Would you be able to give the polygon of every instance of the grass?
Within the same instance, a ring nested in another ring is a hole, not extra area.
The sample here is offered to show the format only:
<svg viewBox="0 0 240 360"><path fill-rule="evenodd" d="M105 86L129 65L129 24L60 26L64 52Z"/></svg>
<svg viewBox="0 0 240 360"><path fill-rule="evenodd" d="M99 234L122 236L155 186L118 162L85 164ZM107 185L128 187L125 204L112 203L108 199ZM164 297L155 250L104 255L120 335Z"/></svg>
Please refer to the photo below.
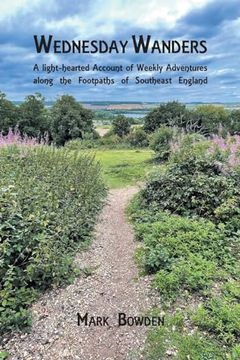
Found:
<svg viewBox="0 0 240 360"><path fill-rule="evenodd" d="M227 360L226 356L223 352L221 345L216 341L206 336L202 336L202 334L195 330L190 334L187 332L184 326L184 315L180 313L173 316L168 316L166 319L166 325L157 329L153 330L148 333L148 338L146 352L146 360L161 360L165 359L188 360ZM228 358L232 360L235 358Z"/></svg>
<svg viewBox="0 0 240 360"><path fill-rule="evenodd" d="M99 160L103 168L104 178L107 185L111 188L119 188L134 184L139 181L143 180L146 174L153 166L150 160L151 160L153 152L150 150L141 150L143 149L135 150L129 149L127 150L97 150L95 154L96 154L96 159Z"/></svg>

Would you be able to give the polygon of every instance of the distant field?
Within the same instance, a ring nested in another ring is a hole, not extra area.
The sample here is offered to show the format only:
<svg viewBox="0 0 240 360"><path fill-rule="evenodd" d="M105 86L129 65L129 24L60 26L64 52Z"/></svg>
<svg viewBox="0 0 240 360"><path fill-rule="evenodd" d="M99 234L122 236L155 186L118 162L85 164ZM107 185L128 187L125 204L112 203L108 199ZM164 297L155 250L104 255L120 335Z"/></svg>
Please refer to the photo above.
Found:
<svg viewBox="0 0 240 360"><path fill-rule="evenodd" d="M111 125L99 125L95 127L95 129L101 137L105 135L111 128ZM140 127L143 125L139 124L134 124L130 126L133 128Z"/></svg>
<svg viewBox="0 0 240 360"><path fill-rule="evenodd" d="M150 150L144 150L100 150L95 152L97 161L98 159L102 165L104 176L106 183L110 188L118 188L134 184L139 181L143 180L147 172L151 170L153 166L150 160L151 160L153 152Z"/></svg>
<svg viewBox="0 0 240 360"><path fill-rule="evenodd" d="M103 136L110 130L111 126L109 125L104 125L100 126L97 126L95 129L101 137Z"/></svg>

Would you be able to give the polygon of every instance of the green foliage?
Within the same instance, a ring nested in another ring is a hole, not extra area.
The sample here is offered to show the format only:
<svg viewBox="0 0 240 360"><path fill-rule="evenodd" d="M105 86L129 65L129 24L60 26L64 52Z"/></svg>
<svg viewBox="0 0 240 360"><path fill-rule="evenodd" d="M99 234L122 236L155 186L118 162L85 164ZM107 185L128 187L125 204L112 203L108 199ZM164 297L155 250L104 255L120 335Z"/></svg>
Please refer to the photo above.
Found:
<svg viewBox="0 0 240 360"><path fill-rule="evenodd" d="M147 114L145 118L144 129L147 133L153 132L157 129L162 126L170 126L183 127L187 120L187 113L186 106L175 101L171 102L164 104L160 105L159 107L155 108Z"/></svg>
<svg viewBox="0 0 240 360"><path fill-rule="evenodd" d="M225 110L223 106L209 105L199 105L193 112L193 116L198 123L199 127L209 134L214 133L219 133L219 129L222 125L226 130L227 131L228 130L230 126L229 122L229 115L227 111Z"/></svg>
<svg viewBox="0 0 240 360"><path fill-rule="evenodd" d="M213 280L216 280L218 276L217 270L217 266L215 261L209 260L204 259L202 255L189 254L189 257L186 259L181 259L176 263L172 267L171 271L161 270L157 272L154 283L156 287L159 291L162 297L167 301L172 300L176 300L177 296L184 290L186 293L198 291L203 293L213 284Z"/></svg>
<svg viewBox="0 0 240 360"><path fill-rule="evenodd" d="M97 148L99 144L100 137L98 133L94 130L93 131L93 132L84 134L82 139L77 139L71 140L66 143L65 144L65 148L71 150L75 150L90 149Z"/></svg>
<svg viewBox="0 0 240 360"><path fill-rule="evenodd" d="M11 128L15 128L17 124L17 109L15 105L10 101L6 99L6 95L4 93L0 92L0 132L2 132L5 136L8 132L10 127Z"/></svg>
<svg viewBox="0 0 240 360"><path fill-rule="evenodd" d="M114 132L108 132L107 134L100 139L98 143L100 147L102 147L112 149L121 147L125 148L128 147L126 143L126 138L125 136L121 137L119 135L115 134L112 133Z"/></svg>
<svg viewBox="0 0 240 360"><path fill-rule="evenodd" d="M240 357L240 345L236 345L232 348L231 355L230 359L233 360L238 360Z"/></svg>
<svg viewBox="0 0 240 360"><path fill-rule="evenodd" d="M141 260L147 272L156 273L154 284L159 290L162 296L166 300L175 300L177 295L185 290L189 292L200 291L205 291L219 276L218 269L229 263L230 253L228 246L228 241L221 229L219 229L212 223L203 219L199 220L192 220L185 218L164 213L159 213L156 215L152 208L154 220L149 222L150 212L145 215L145 222L137 222L136 216L142 217L142 212L133 215L135 223L135 229L137 238L143 242Z"/></svg>
<svg viewBox="0 0 240 360"><path fill-rule="evenodd" d="M8 352L4 351L0 351L0 360L6 360L9 356L10 354Z"/></svg>
<svg viewBox="0 0 240 360"><path fill-rule="evenodd" d="M204 337L201 333L196 331L191 334L188 333L186 328L184 325L184 315L177 313L173 316L167 316L165 321L166 325L150 331L148 335L146 353L146 358L149 360L157 360L171 358L175 358L179 360L185 360L189 359L194 360L227 360L227 354L218 343L209 337Z"/></svg>
<svg viewBox="0 0 240 360"><path fill-rule="evenodd" d="M95 149L97 148L105 150L114 149L124 149L137 148L139 149L143 147L147 147L148 143L148 138L146 133L141 129L137 129L132 131L129 135L126 135L121 137L117 135L110 131L102 137L98 136L99 137L88 136L84 136L83 139L77 139L68 141L65 145L68 149L74 150L91 149Z"/></svg>
<svg viewBox="0 0 240 360"><path fill-rule="evenodd" d="M56 145L64 145L67 141L78 138L83 138L85 133L91 133L93 130L93 114L91 110L86 109L74 99L74 97L67 95L62 95L54 104L51 109L52 127L52 136L54 141Z"/></svg>
<svg viewBox="0 0 240 360"><path fill-rule="evenodd" d="M65 143L65 148L69 150L75 150L75 151L79 150L90 149L94 149L98 147L98 142L94 140L90 139L73 139L75 140L71 140Z"/></svg>
<svg viewBox="0 0 240 360"><path fill-rule="evenodd" d="M113 134L118 135L116 136L122 137L129 134L130 132L131 127L131 123L129 118L122 115L119 115L115 117L112 123L112 128Z"/></svg>
<svg viewBox="0 0 240 360"><path fill-rule="evenodd" d="M38 138L42 137L49 132L50 128L50 120L49 115L45 108L44 102L45 100L41 94L37 93L35 95L31 95L27 96L24 102L19 106L18 111L17 120L17 124L21 134L25 134L31 137Z"/></svg>
<svg viewBox="0 0 240 360"><path fill-rule="evenodd" d="M2 172L0 183L0 287L1 333L16 327L28 326L30 324L28 308L39 292L53 285L58 285L65 281L69 281L73 275L73 267L72 260L74 252L80 244L88 240L98 211L105 195L105 189L101 178L99 165L91 157L48 147L37 147L32 149L13 147L1 148L0 155L0 165Z"/></svg>
<svg viewBox="0 0 240 360"><path fill-rule="evenodd" d="M191 152L176 161L170 162L168 166L163 170L160 169L151 176L141 194L147 205L155 201L160 208L175 213L182 215L196 215L209 218L215 221L217 218L215 211L227 201L231 198L236 198L236 207L239 207L240 199L240 191L237 180L233 177L225 176L221 171L217 162L208 155L202 157L197 153Z"/></svg>
<svg viewBox="0 0 240 360"><path fill-rule="evenodd" d="M192 317L193 322L198 325L200 329L206 330L217 335L219 339L228 345L232 345L236 343L240 335L240 304L236 302L234 298L214 297L208 301L204 304L200 306L196 312Z"/></svg>
<svg viewBox="0 0 240 360"><path fill-rule="evenodd" d="M162 160L164 161L168 159L171 153L171 142L173 139L177 134L177 129L173 127L161 126L157 131L153 133L150 139L150 148L155 151L157 160Z"/></svg>
<svg viewBox="0 0 240 360"><path fill-rule="evenodd" d="M240 109L236 109L238 110L233 110L231 111L229 116L230 118L230 126L229 130L231 134L240 134Z"/></svg>
<svg viewBox="0 0 240 360"><path fill-rule="evenodd" d="M198 135L196 140L189 134L183 136L174 143L175 148L167 163L157 168L130 207L129 214L134 224L137 239L143 243L138 249L137 260L147 273L154 273L153 286L161 293L161 302L163 306L180 306L185 305L184 327L178 331L164 327L152 332L148 342L147 353L150 359L163 359L170 353L178 359L229 359L234 360L239 358L239 348L237 344L240 333L240 315L239 262L240 228L240 191L238 166L232 172L224 171L225 152L225 143L219 138L220 147L218 152L212 152L209 146L210 142ZM186 299L195 304L201 304L189 320L186 312L189 311ZM234 162L238 161L236 150Z"/></svg>
<svg viewBox="0 0 240 360"><path fill-rule="evenodd" d="M147 147L149 143L148 136L146 132L144 131L142 127L135 127L130 133L127 140L128 140L131 146L135 147L139 147L139 148L143 147Z"/></svg>

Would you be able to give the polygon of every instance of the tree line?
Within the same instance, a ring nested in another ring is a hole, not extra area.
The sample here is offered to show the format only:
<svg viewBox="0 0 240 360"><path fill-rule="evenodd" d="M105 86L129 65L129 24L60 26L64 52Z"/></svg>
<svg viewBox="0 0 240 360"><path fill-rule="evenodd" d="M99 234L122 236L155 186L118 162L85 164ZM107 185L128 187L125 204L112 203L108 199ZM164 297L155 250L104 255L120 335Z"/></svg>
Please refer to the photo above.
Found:
<svg viewBox="0 0 240 360"><path fill-rule="evenodd" d="M68 95L64 95L58 98L50 108L46 107L44 97L39 93L27 96L23 102L18 106L6 98L5 94L0 91L0 131L3 135L7 134L10 128L18 128L21 134L40 139L47 136L49 140L58 146L62 146L68 141L74 139L83 139L89 134L94 135L94 112L85 108L72 96ZM222 135L227 133L234 134L240 134L240 109L230 110L226 110L223 106L215 105L201 105L189 110L184 104L175 101L160 105L149 112L144 119L143 131L148 134L154 132L162 127L172 127L184 129L187 132L197 132L206 136L222 131ZM113 121L113 133L121 137L130 133L131 123L129 118L119 115Z"/></svg>
<svg viewBox="0 0 240 360"><path fill-rule="evenodd" d="M94 114L92 111L85 108L73 97L68 95L64 95L57 99L53 105L49 108L45 107L45 99L41 94L37 93L36 94L27 96L24 101L18 106L6 98L5 94L0 91L0 130L3 135L7 134L10 128L15 128L17 127L21 134L25 134L30 137L38 138L39 140L44 137L48 137L49 141L53 142L59 146L64 145L66 141L76 138L82 138L84 134L93 132L93 122Z"/></svg>

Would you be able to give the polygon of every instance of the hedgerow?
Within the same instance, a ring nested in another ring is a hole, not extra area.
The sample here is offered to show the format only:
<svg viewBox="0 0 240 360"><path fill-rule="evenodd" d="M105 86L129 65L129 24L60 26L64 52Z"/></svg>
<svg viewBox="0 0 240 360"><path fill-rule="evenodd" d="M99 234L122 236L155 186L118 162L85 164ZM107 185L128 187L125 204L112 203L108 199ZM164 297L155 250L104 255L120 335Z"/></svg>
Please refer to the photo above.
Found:
<svg viewBox="0 0 240 360"><path fill-rule="evenodd" d="M0 333L29 324L29 316L28 307L40 292L50 287L70 280L73 275L73 256L76 249L90 238L95 219L103 201L105 192L99 165L95 162L93 157L82 155L62 149L57 149L45 146L8 146L0 149L0 167L1 171L0 184L0 310L1 316Z"/></svg>

